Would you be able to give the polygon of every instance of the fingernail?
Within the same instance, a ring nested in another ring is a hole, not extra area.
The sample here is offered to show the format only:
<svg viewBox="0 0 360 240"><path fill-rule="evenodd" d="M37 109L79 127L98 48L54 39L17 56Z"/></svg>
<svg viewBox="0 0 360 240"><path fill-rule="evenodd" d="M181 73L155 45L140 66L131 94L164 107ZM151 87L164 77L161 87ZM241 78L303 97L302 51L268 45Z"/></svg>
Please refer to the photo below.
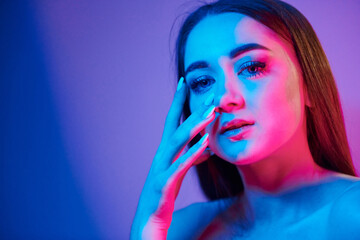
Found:
<svg viewBox="0 0 360 240"><path fill-rule="evenodd" d="M208 138L209 134L207 133L200 139L199 143L202 145L203 145Z"/></svg>
<svg viewBox="0 0 360 240"><path fill-rule="evenodd" d="M184 79L185 78L181 77L178 83L177 90L178 91L182 88Z"/></svg>
<svg viewBox="0 0 360 240"><path fill-rule="evenodd" d="M211 104L214 98L214 93L211 93L205 101L204 104L208 106Z"/></svg>
<svg viewBox="0 0 360 240"><path fill-rule="evenodd" d="M215 106L211 106L203 115L204 118L207 118L211 116L215 109Z"/></svg>

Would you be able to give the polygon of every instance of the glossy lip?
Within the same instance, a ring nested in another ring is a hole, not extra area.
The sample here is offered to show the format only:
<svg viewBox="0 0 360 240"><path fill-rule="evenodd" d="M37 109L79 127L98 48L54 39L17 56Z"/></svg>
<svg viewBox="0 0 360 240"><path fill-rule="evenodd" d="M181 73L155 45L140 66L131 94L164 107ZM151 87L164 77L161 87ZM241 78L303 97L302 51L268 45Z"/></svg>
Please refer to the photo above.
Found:
<svg viewBox="0 0 360 240"><path fill-rule="evenodd" d="M220 133L221 134L225 133L226 131L243 127L245 125L254 125L254 121L250 121L241 119L234 119L234 120L227 122L225 122L221 128Z"/></svg>
<svg viewBox="0 0 360 240"><path fill-rule="evenodd" d="M230 136L227 138L233 142L236 141L239 141L245 138L247 133L253 129L252 126L254 125L248 125L237 134L233 136Z"/></svg>

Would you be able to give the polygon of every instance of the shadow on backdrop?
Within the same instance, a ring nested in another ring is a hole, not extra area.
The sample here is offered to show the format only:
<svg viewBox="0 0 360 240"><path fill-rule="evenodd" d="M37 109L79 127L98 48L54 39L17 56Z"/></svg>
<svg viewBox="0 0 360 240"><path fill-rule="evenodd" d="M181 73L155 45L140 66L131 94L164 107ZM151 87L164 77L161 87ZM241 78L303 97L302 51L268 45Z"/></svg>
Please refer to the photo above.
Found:
<svg viewBox="0 0 360 240"><path fill-rule="evenodd" d="M31 5L31 1L1 1L0 6L0 56L0 102L1 106L0 179L0 239L98 239L100 236L96 226L92 219L71 169L64 146L49 81L41 39L37 33L37 27L35 19L35 12Z"/></svg>

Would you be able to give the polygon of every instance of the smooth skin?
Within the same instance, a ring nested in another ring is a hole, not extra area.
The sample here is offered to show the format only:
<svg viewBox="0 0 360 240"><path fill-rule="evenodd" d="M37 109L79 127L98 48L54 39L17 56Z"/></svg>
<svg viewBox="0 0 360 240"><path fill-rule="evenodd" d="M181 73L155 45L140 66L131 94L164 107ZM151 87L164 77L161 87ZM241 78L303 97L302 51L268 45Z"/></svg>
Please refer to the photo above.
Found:
<svg viewBox="0 0 360 240"><path fill-rule="evenodd" d="M185 68L196 62L202 61L207 64L190 72L185 76L186 84L176 93L167 118L162 141L155 157L141 196L132 229L132 239L309 239L357 239L360 235L359 214L351 214L360 211L360 190L359 179L327 170L315 164L309 149L306 136L305 106L312 107L307 97L296 56L291 46L271 30L253 19L237 13L225 13L206 17L195 26L189 36L185 50ZM204 203L196 203L174 213L174 203L183 179L190 167L206 158L208 153L204 151L208 143L213 152L225 160L237 166L245 185L245 194L241 197ZM256 122L242 140L233 141L219 132L224 123L234 119L244 119ZM252 211L252 228L242 227L235 210L242 206ZM190 89L190 107L192 115L179 126L179 121L185 97L185 87ZM266 47L266 49L253 49L234 56L230 54L235 48L250 43L255 43ZM199 132L205 136L204 144L197 143L182 156L178 157L188 142ZM215 113L211 111L210 101L214 98ZM249 66L253 62L262 62L266 65ZM204 113L210 109L210 117L204 117ZM193 84L200 79L201 84Z"/></svg>

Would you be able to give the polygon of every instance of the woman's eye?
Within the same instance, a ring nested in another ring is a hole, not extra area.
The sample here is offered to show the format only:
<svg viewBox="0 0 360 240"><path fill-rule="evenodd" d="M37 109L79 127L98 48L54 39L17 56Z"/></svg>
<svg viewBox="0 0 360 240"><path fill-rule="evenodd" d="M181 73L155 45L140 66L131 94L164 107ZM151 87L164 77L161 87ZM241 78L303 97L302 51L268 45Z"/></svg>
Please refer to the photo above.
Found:
<svg viewBox="0 0 360 240"><path fill-rule="evenodd" d="M190 83L190 87L195 93L199 93L206 92L209 88L215 81L212 77L208 76L202 76L195 79Z"/></svg>
<svg viewBox="0 0 360 240"><path fill-rule="evenodd" d="M266 67L265 63L261 62L246 62L241 66L239 71L238 74L239 75L241 74L248 78L252 78L260 75L264 73L265 71L265 67Z"/></svg>

